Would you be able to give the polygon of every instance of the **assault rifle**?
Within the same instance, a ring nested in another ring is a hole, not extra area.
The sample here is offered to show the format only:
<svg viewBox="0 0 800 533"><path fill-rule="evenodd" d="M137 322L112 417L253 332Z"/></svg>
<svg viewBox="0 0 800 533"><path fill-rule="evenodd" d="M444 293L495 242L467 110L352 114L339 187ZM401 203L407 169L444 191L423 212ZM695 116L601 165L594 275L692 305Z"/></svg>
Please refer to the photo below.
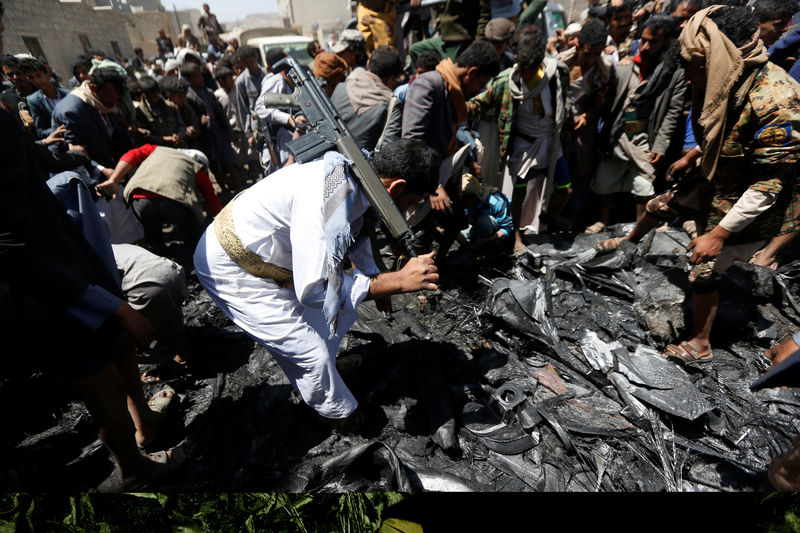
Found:
<svg viewBox="0 0 800 533"><path fill-rule="evenodd" d="M415 257L414 242L421 236L421 232L414 234L358 145L344 122L326 94L307 70L303 67L290 55L275 64L274 70L287 63L290 68L287 73L294 83L295 89L293 94L267 93L264 97L264 104L268 107L299 107L308 121L305 134L287 144L288 149L299 163L304 163L318 158L328 151L334 149L352 161L351 169L365 192L370 203L382 219L392 236L400 241L411 256Z"/></svg>

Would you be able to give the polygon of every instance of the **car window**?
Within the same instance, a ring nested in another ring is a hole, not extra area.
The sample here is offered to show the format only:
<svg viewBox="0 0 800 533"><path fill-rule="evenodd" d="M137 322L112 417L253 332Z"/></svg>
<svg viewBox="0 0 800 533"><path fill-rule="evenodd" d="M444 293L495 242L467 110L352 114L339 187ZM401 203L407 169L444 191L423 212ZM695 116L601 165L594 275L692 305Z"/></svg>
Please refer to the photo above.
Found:
<svg viewBox="0 0 800 533"><path fill-rule="evenodd" d="M308 43L302 42L300 43L278 43L263 46L265 55L269 49L279 47L285 50L297 60L300 64L309 65L312 61L312 59L308 53L307 50Z"/></svg>

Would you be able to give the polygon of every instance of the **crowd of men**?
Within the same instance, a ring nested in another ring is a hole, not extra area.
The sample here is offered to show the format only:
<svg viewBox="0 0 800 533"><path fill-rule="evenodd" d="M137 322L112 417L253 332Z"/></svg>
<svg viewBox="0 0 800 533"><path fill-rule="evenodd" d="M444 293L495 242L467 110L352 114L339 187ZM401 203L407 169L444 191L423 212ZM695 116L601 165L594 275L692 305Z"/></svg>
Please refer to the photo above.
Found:
<svg viewBox="0 0 800 533"><path fill-rule="evenodd" d="M305 402L340 431L351 431L362 422L357 402L341 378L335 355L363 300L373 299L380 310L390 310L390 295L435 288L452 246L484 253L527 254L527 235L549 232L600 233L615 222L637 222L630 234L601 241L597 250L608 253L664 224L681 224L691 236L693 327L686 341L667 346L663 354L682 364L703 364L714 359L709 339L717 308L719 276L736 260L776 269L781 251L800 231L800 59L800 28L788 29L800 9L797 0L757 0L753 6L700 0L591 1L588 10L550 36L536 22L546 2L468 0L447 3L418 42L400 35L395 2L358 2L357 29L343 30L334 44L310 43L311 71L371 161L380 181L412 227L426 229L421 249L438 251L413 258L397 244L395 270L383 273L373 261L368 199L342 155L330 151L322 160L298 165L289 147L310 125L298 108L269 106L265 94L294 92L285 49L269 49L263 66L257 48L220 40L221 26L206 4L197 36L185 25L176 47L163 30L157 38L158 56L109 59L100 51L77 58L67 84L42 59L23 54L2 56L1 166L0 235L2 326L21 343L42 323L57 333L34 348L38 364L69 377L77 386L121 472L125 490L142 487L183 460L179 447L143 456L176 392L168 387L149 400L142 393L142 380L164 378L185 360L181 305L186 295L186 271L169 258L174 241L193 249L196 277L222 311L274 357ZM769 479L779 489L800 488L796 450L773 461ZM137 350L163 362L164 375L141 375L137 369ZM800 347L791 337L767 353L778 362Z"/></svg>

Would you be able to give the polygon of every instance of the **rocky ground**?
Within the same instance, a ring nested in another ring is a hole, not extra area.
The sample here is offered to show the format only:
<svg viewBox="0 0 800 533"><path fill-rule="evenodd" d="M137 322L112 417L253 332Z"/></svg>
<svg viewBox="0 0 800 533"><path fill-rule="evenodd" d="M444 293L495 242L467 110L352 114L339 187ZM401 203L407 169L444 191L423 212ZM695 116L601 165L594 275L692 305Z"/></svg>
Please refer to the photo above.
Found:
<svg viewBox="0 0 800 533"><path fill-rule="evenodd" d="M614 253L597 256L592 247L601 239L625 231L618 226L601 235L538 237L529 247L531 254L516 262L497 252L476 259L467 252L455 252L447 263L440 292L396 297L391 315L382 317L370 303L362 306L362 317L343 342L339 355L358 354L362 364L345 378L364 410L365 422L360 432L343 435L318 420L293 391L270 355L231 324L217 309L190 275L190 298L184 306L190 362L183 374L167 381L180 395L174 426L161 444L182 444L190 453L185 465L152 487L157 490L242 491L381 491L388 490L487 491L752 491L758 489L770 458L788 448L799 431L800 397L791 389L748 390L759 374L756 365L764 349L797 329L800 319L797 307L799 262L790 262L776 272L738 263L725 276L714 339L714 361L697 368L683 368L658 356L664 345L685 335L691 307L684 249L689 237L680 229L651 234L638 246L625 243ZM54 490L84 491L113 487L113 463L93 432L90 417L74 395L49 376L36 374L23 384L4 381L0 394L7 400L30 388L52 391L46 401L18 402L1 479L5 488L19 491ZM158 383L145 385L149 395L165 387ZM189 267L188 254L177 258Z"/></svg>

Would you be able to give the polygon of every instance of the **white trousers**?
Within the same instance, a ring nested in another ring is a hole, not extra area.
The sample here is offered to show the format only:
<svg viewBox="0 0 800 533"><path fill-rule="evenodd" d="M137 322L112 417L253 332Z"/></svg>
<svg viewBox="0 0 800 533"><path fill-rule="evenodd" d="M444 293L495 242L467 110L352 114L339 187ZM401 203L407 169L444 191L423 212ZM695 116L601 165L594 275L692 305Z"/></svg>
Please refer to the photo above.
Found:
<svg viewBox="0 0 800 533"><path fill-rule="evenodd" d="M233 262L219 244L212 224L207 229L197 246L194 257L195 268L200 282L216 304L228 318L271 353L295 389L308 405L327 418L345 418L357 408L357 402L337 371L335 364L337 350L342 339L358 317L355 306L346 304L340 314L335 338L328 339L328 327L321 309L303 306L297 299L294 289L281 287L273 281L256 277L245 271ZM353 279L345 275L343 293L349 294Z"/></svg>

